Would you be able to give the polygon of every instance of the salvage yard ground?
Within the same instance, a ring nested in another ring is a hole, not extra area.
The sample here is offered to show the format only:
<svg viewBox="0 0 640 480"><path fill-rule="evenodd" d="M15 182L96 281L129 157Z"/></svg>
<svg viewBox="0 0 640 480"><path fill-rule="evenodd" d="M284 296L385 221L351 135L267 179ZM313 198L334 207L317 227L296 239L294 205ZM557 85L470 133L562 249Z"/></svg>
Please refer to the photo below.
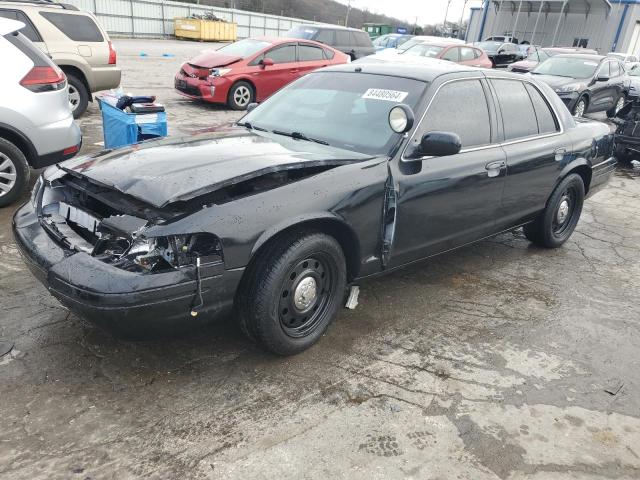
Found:
<svg viewBox="0 0 640 480"><path fill-rule="evenodd" d="M532 247L518 230L361 285L360 305L353 311L344 310L322 340L310 350L293 358L278 358L264 353L243 339L232 318L186 337L136 343L120 341L66 312L26 270L13 243L10 225L14 207L0 210L0 343L14 348L0 359L0 479L198 478L498 479L640 479L640 233L640 170L620 168L607 189L587 201L580 225L565 247L552 251ZM224 125L240 117L238 113L184 99L172 91L173 77L182 61L208 47L204 43L116 40L126 93L156 94L167 109L172 136ZM101 120L95 104L81 121L84 135L83 153L100 150Z"/></svg>

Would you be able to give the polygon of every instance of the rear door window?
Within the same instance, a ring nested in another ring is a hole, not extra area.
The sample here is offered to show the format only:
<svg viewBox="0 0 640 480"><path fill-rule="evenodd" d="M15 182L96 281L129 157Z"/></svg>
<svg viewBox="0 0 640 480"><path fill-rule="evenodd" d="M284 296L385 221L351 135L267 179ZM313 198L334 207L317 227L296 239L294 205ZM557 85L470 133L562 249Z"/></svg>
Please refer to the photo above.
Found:
<svg viewBox="0 0 640 480"><path fill-rule="evenodd" d="M555 115L543 95L533 86L529 84L524 84L531 99L538 124L538 133L543 134L554 133L559 131L559 124L556 119Z"/></svg>
<svg viewBox="0 0 640 480"><path fill-rule="evenodd" d="M420 138L426 133L433 131L453 132L460 136L462 143L462 149L491 144L491 124L488 106L484 90L478 79L469 80L455 81L444 85L437 93L428 109L424 119L418 128L416 138Z"/></svg>
<svg viewBox="0 0 640 480"><path fill-rule="evenodd" d="M442 59L454 62L458 62L460 57L459 56L459 49L455 47L448 50L443 54Z"/></svg>
<svg viewBox="0 0 640 480"><path fill-rule="evenodd" d="M362 32L352 32L352 33L355 37L355 43L357 46L364 47L371 47L372 45L370 38L366 33ZM387 43L392 40L392 38L388 38L386 43Z"/></svg>
<svg viewBox="0 0 640 480"><path fill-rule="evenodd" d="M298 60L302 62L309 61L320 61L324 59L323 49L312 45L304 44L299 44L298 51Z"/></svg>
<svg viewBox="0 0 640 480"><path fill-rule="evenodd" d="M8 10L0 9L0 17L6 18L19 21L25 24L25 27L20 30L20 34L21 33L33 42L42 42L42 39L30 20L23 12L14 10Z"/></svg>
<svg viewBox="0 0 640 480"><path fill-rule="evenodd" d="M621 75L621 72L620 67L618 62L614 61L613 60L610 64L611 77L617 77Z"/></svg>
<svg viewBox="0 0 640 480"><path fill-rule="evenodd" d="M74 41L83 42L104 42L103 36L93 19L85 15L81 15L51 12L45 12L41 11L40 14L42 16L54 25L59 30L69 38Z"/></svg>
<svg viewBox="0 0 640 480"><path fill-rule="evenodd" d="M462 47L458 50L460 50L460 61L471 61L475 59L476 57L474 51L474 49L466 47Z"/></svg>
<svg viewBox="0 0 640 480"><path fill-rule="evenodd" d="M491 80L494 87L501 110L505 136L505 140L508 141L535 135L538 135L538 123L532 102L523 83L517 80Z"/></svg>
<svg viewBox="0 0 640 480"><path fill-rule="evenodd" d="M336 40L336 45L341 46L350 46L351 44L350 32L345 30L337 30L336 32L335 30Z"/></svg>

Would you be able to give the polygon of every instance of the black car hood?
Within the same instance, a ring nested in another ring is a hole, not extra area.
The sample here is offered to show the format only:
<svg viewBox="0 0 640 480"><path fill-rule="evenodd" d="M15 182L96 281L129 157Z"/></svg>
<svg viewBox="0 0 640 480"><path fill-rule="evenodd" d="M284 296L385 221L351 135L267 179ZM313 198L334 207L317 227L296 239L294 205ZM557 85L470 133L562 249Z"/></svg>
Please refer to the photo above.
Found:
<svg viewBox="0 0 640 480"><path fill-rule="evenodd" d="M572 84L583 81L586 83L585 79L578 79L567 77L558 76L552 75L548 75L532 74L532 77L545 83L554 89L565 85Z"/></svg>
<svg viewBox="0 0 640 480"><path fill-rule="evenodd" d="M155 207L160 208L177 201L186 201L227 186L272 172L290 169L351 163L367 159L371 156L271 134L253 133L241 128L235 128L228 131L150 141L121 149L104 151L95 155L76 158L57 165L72 175L85 178L99 185L115 189Z"/></svg>

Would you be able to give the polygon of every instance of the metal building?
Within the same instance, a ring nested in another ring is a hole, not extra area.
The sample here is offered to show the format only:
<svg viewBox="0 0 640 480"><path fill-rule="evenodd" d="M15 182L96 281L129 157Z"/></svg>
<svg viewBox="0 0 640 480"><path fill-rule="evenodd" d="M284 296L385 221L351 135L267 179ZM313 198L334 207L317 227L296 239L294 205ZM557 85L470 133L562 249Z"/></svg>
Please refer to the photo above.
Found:
<svg viewBox="0 0 640 480"><path fill-rule="evenodd" d="M507 35L515 37L518 41L545 46L579 46L594 49L603 54L614 51L640 55L640 0L485 0L482 7L472 9L466 39L469 42L479 41L493 35Z"/></svg>

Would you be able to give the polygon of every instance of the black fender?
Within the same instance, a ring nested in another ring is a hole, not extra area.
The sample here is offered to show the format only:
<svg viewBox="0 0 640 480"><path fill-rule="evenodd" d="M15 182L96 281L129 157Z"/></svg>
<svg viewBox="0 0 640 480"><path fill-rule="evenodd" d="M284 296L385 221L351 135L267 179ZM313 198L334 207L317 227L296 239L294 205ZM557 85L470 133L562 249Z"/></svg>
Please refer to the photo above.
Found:
<svg viewBox="0 0 640 480"><path fill-rule="evenodd" d="M36 149L32 142L20 131L13 126L0 122L0 136L13 143L22 151L30 165L39 157Z"/></svg>

